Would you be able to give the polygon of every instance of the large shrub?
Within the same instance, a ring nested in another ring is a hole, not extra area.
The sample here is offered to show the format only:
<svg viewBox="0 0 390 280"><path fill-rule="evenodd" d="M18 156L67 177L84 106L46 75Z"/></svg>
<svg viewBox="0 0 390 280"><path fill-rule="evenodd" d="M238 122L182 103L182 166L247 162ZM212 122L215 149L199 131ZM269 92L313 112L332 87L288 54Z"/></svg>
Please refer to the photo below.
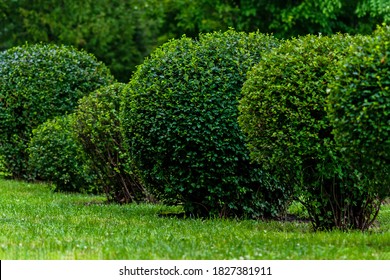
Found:
<svg viewBox="0 0 390 280"><path fill-rule="evenodd" d="M328 87L329 92L328 107L331 122L334 128L335 141L340 145L343 156L347 159L349 164L359 171L359 173L367 179L374 191L382 199L390 195L390 73L390 26L385 26L378 29L364 44L352 45L348 50L348 54L334 69L332 73L334 77Z"/></svg>
<svg viewBox="0 0 390 280"><path fill-rule="evenodd" d="M70 112L76 105L79 98L104 85L112 83L113 78L106 66L99 62L91 55L70 47L38 44L39 45L25 45L21 47L16 47L0 53L0 154L3 155L6 167L13 177L19 178L25 176L27 159L26 146L30 138L32 129L49 119Z"/></svg>
<svg viewBox="0 0 390 280"><path fill-rule="evenodd" d="M343 56L350 45L364 41L363 37L338 36L326 37L309 35L284 42L280 47L263 56L262 61L249 73L242 92L243 97L240 103L239 123L247 135L248 146L253 160L274 174L281 181L293 188L296 199L300 199L307 209L315 229L348 228L367 228L371 223L377 211L377 204L373 202L362 181L355 174L355 170L346 165L344 159L339 153L333 138L332 127L326 112L327 82L326 72Z"/></svg>
<svg viewBox="0 0 390 280"><path fill-rule="evenodd" d="M75 113L75 120L73 124L73 128L85 152L88 156L91 162L91 166L99 176L99 181L98 185L103 187L104 192L109 200L123 203L140 201L144 199L146 194L133 169L131 173L125 171L126 156L124 152L123 143L120 127L119 114L120 94L126 84L117 83L112 85L99 89L86 96L81 99Z"/></svg>
<svg viewBox="0 0 390 280"><path fill-rule="evenodd" d="M241 216L246 215L252 217L276 215L284 205L285 192L255 165L250 164L249 155L244 142L244 137L237 123L238 110L237 108L241 87L245 79L247 70L255 63L259 61L262 55L278 44L274 37L257 33L245 34L231 30L224 33L201 34L197 41L184 37L179 40L174 40L157 49L137 70L124 92L121 114L124 136L131 156L140 170L144 180L153 193L166 202L173 202L183 203L186 211L198 216Z"/></svg>
<svg viewBox="0 0 390 280"><path fill-rule="evenodd" d="M27 151L29 155L29 171L31 179L42 180L54 184L56 191L79 192L93 190L92 185L94 177L89 167L88 162L80 144L77 140L76 136L73 131L72 124L73 115L66 115L57 117L47 121L33 130L33 134L28 146Z"/></svg>

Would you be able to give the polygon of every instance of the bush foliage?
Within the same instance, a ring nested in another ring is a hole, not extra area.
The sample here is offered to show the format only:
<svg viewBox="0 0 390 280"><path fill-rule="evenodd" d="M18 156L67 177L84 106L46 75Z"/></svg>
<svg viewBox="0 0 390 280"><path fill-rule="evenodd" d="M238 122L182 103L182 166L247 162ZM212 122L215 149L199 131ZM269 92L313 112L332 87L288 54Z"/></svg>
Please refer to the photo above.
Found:
<svg viewBox="0 0 390 280"><path fill-rule="evenodd" d="M125 171L126 157L124 151L119 118L120 95L125 85L120 83L117 83L112 85L99 89L86 96L81 99L75 113L75 120L73 124L73 128L81 144L91 163L91 167L99 176L98 185L103 187L103 190L109 200L122 203L142 201L145 197L145 191L133 170L129 173Z"/></svg>
<svg viewBox="0 0 390 280"><path fill-rule="evenodd" d="M329 86L328 110L333 127L336 141L340 146L343 156L347 159L349 164L355 168L373 184L374 190L382 199L390 195L390 73L390 25L379 28L364 44L352 45L348 50L348 55L334 69L333 78Z"/></svg>
<svg viewBox="0 0 390 280"><path fill-rule="evenodd" d="M261 58L262 54L279 44L272 36L255 33L239 33L231 30L224 33L219 32L201 35L197 41L185 37L169 42L158 49L140 66L124 91L121 115L124 135L131 157L140 170L144 180L153 193L171 203L179 202L183 203L186 211L198 216L249 216L254 217L276 215L285 203L283 190L255 165L250 164L248 151L245 146L244 137L237 123L238 112L237 108L240 91L248 69Z"/></svg>
<svg viewBox="0 0 390 280"><path fill-rule="evenodd" d="M27 151L29 155L29 170L30 178L33 179L46 181L54 184L56 190L70 192L81 192L91 190L91 186L93 181L93 175L91 172L83 150L74 133L71 125L72 123L73 115L65 115L49 120L39 126L33 130L33 135L29 143Z"/></svg>
<svg viewBox="0 0 390 280"><path fill-rule="evenodd" d="M28 156L26 152L26 147L31 135L31 130L49 119L70 112L77 104L77 100L81 97L102 86L113 82L113 78L106 66L99 62L91 55L70 47L38 44L39 45L27 45L16 47L0 53L0 153L4 158L6 168L14 178L20 178L26 175Z"/></svg>
<svg viewBox="0 0 390 280"><path fill-rule="evenodd" d="M277 179L294 188L295 197L303 202L308 211L315 229L348 228L367 228L372 222L378 209L378 203L355 173L354 169L349 167L338 151L333 137L331 124L325 110L327 93L327 72L340 59L344 57L347 49L352 45L364 41L364 37L354 37L338 35L330 37L308 35L284 42L280 47L264 55L261 62L249 73L242 92L243 97L240 103L239 123L247 135L248 146L253 160L277 176Z"/></svg>

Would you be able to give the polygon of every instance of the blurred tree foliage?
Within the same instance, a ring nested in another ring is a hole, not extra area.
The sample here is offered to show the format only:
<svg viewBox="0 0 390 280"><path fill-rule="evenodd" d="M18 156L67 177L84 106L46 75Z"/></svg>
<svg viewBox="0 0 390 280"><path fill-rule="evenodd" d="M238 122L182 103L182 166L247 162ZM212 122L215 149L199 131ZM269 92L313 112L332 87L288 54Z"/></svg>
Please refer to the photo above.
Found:
<svg viewBox="0 0 390 280"><path fill-rule="evenodd" d="M277 38L288 38L299 35L323 33L321 34L333 34L339 32L354 34L362 34L371 33L375 28L377 24L390 21L390 0L262 0L199 0L195 1L181 0L172 0L175 4L171 11L175 11L177 33L183 32L189 35L195 35L200 32L207 32L215 30L226 30L229 26L241 31L257 31L268 33L272 32Z"/></svg>
<svg viewBox="0 0 390 280"><path fill-rule="evenodd" d="M195 37L201 32L224 31L231 27L239 31L257 31L274 34L277 38L288 38L299 35L323 33L328 35L340 32L354 34L367 34L372 32L379 23L390 22L390 0L213 0L86 0L82 1L70 0L1 0L0 5L0 50L26 42L52 42L62 44L69 44L92 53L106 64L119 81L127 82L136 66L157 46L172 38L177 38L185 34L189 37Z"/></svg>
<svg viewBox="0 0 390 280"><path fill-rule="evenodd" d="M157 45L156 41L158 28L161 24L163 2L155 0L86 0L82 1L70 0L21 0L17 1L11 0L2 0L0 17L5 24L1 24L0 35L0 48L5 49L18 44L22 44L26 41L33 42L53 42L59 44L65 44L74 46L92 53L109 67L118 80L128 81L132 72L137 64L141 63L144 57Z"/></svg>

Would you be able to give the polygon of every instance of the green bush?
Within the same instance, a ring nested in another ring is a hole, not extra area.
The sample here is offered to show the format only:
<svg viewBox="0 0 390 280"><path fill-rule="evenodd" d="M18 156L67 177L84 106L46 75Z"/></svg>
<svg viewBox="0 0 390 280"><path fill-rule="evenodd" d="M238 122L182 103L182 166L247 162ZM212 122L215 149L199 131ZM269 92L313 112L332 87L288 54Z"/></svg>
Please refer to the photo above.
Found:
<svg viewBox="0 0 390 280"><path fill-rule="evenodd" d="M179 40L174 40L157 49L137 70L124 92L121 110L121 118L124 136L130 155L141 172L143 179L152 193L167 203L182 203L186 211L196 216L229 216L246 217L275 216L284 206L286 193L265 174L255 165L250 164L249 155L244 142L244 137L237 123L238 111L237 107L241 88L249 68L261 59L262 54L279 44L274 37L257 33L245 34L231 30L224 33L201 34L197 41L184 37Z"/></svg>
<svg viewBox="0 0 390 280"><path fill-rule="evenodd" d="M75 120L73 124L73 128L85 152L88 156L91 162L91 167L100 175L98 185L103 187L109 201L113 201L122 203L142 201L145 197L145 190L134 173L129 173L125 171L125 164L126 160L124 151L119 118L120 95L125 85L120 83L117 83L97 90L79 100L79 104L75 112Z"/></svg>
<svg viewBox="0 0 390 280"><path fill-rule="evenodd" d="M329 94L328 101L328 110L333 127L336 142L340 145L343 156L347 159L349 164L359 171L362 176L366 177L374 192L382 199L390 195L390 71L390 26L382 26L364 44L352 45L348 50L348 55L337 66L332 73L334 77L328 87Z"/></svg>
<svg viewBox="0 0 390 280"><path fill-rule="evenodd" d="M3 177L7 177L11 174L8 174L7 170L6 172L5 164L6 166L4 159L2 155L0 153L0 178Z"/></svg>
<svg viewBox="0 0 390 280"><path fill-rule="evenodd" d="M31 139L28 146L27 151L29 155L29 169L31 179L41 180L49 182L54 184L55 190L71 192L81 192L91 190L91 186L94 179L81 146L76 137L71 126L73 115L62 116L57 117L42 124L33 130Z"/></svg>
<svg viewBox="0 0 390 280"><path fill-rule="evenodd" d="M356 228L365 229L372 223L378 206L367 194L363 180L359 179L354 169L349 167L338 151L332 133L332 127L325 110L327 93L327 72L340 59L345 56L346 51L350 46L364 41L364 37L354 37L339 35L328 37L308 35L287 41L278 48L264 55L261 62L252 69L243 87L239 109L240 111L239 122L247 137L251 158L265 169L274 174L282 182L292 188L296 198L300 200L306 208L315 229L331 229L335 227L342 229Z"/></svg>
<svg viewBox="0 0 390 280"><path fill-rule="evenodd" d="M26 176L28 154L26 152L26 147L31 135L31 130L49 119L70 112L77 104L77 100L81 97L102 86L113 82L113 78L106 66L99 62L91 55L70 47L38 44L12 48L0 53L0 152L3 156L7 168L14 178L21 178Z"/></svg>

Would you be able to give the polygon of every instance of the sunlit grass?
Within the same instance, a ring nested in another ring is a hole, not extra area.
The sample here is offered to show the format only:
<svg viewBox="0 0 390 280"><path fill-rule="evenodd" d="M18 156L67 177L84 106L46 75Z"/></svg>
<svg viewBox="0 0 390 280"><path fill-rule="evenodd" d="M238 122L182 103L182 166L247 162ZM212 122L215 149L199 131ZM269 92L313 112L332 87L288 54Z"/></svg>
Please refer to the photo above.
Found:
<svg viewBox="0 0 390 280"><path fill-rule="evenodd" d="M165 206L144 204L123 206L104 203L104 197L83 195L52 193L47 185L12 181L0 180L0 259L390 259L390 205L383 206L376 227L365 233L356 231L347 233L335 231L313 233L309 223L291 222L269 222L246 220L241 221L214 219L209 220L193 219L180 219L173 217L159 217L160 211L176 211Z"/></svg>

